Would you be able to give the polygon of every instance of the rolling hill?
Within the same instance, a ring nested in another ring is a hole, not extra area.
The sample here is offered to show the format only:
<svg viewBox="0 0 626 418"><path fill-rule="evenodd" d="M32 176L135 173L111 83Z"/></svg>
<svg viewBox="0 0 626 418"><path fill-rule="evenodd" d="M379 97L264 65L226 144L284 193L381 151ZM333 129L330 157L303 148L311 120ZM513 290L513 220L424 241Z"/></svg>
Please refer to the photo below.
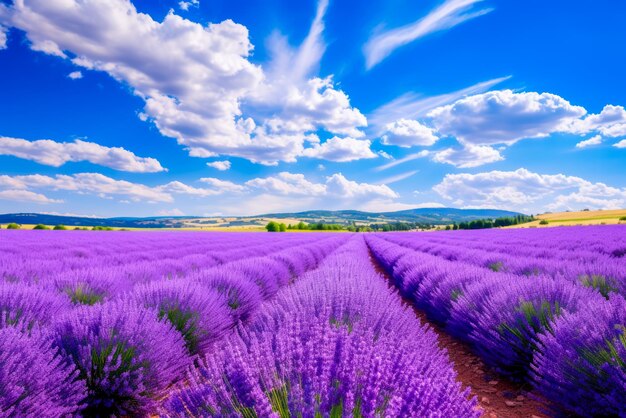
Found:
<svg viewBox="0 0 626 418"><path fill-rule="evenodd" d="M169 217L147 217L143 218L129 217L100 218L29 213L0 214L0 224L14 223L31 225L36 224L54 225L61 224L68 226L106 226L120 228L225 228L231 227L248 228L263 226L270 220L279 220L288 223L296 223L300 221L310 223L317 222L347 224L352 223L363 224L397 222L416 222L440 225L473 220L517 215L519 213L492 209L421 208L391 212L367 212L352 210L341 210L337 211L317 210L293 213L277 213L243 217L228 216L220 217L197 217L191 216Z"/></svg>

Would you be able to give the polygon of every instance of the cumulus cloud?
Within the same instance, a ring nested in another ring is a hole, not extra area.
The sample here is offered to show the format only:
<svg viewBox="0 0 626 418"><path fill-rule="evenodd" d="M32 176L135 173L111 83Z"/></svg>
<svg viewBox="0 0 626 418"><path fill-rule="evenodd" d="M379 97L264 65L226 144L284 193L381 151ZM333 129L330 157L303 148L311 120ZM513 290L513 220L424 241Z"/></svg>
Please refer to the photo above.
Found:
<svg viewBox="0 0 626 418"><path fill-rule="evenodd" d="M612 138L626 135L626 111L623 106L606 105L599 114L591 114L582 119L572 121L567 130L573 133L584 135L590 132L599 132L602 136Z"/></svg>
<svg viewBox="0 0 626 418"><path fill-rule="evenodd" d="M282 172L274 176L263 178L257 178L247 181L246 185L252 188L260 189L267 192L283 195L294 195L317 196L325 195L327 190L325 185L308 181L303 174L297 174L286 172Z"/></svg>
<svg viewBox="0 0 626 418"><path fill-rule="evenodd" d="M83 75L81 71L74 71L68 74L68 78L73 79L71 80L82 79L83 77Z"/></svg>
<svg viewBox="0 0 626 418"><path fill-rule="evenodd" d="M239 193L245 190L245 187L241 185L228 181L215 178L201 178L199 181L207 184L215 190L219 190L221 192Z"/></svg>
<svg viewBox="0 0 626 418"><path fill-rule="evenodd" d="M316 144L312 147L304 150L302 155L308 157L338 162L347 162L362 159L376 158L378 156L370 149L371 143L369 140L361 140L349 137L339 138L341 137L333 137L320 144Z"/></svg>
<svg viewBox="0 0 626 418"><path fill-rule="evenodd" d="M199 7L201 1L197 0L189 0L187 1L179 1L178 5L180 9L184 11L188 11L191 7Z"/></svg>
<svg viewBox="0 0 626 418"><path fill-rule="evenodd" d="M439 139L435 134L433 129L422 124L416 120L400 119L385 126L385 133L381 138L381 142L386 145L395 145L406 148L416 146L431 146Z"/></svg>
<svg viewBox="0 0 626 418"><path fill-rule="evenodd" d="M614 144L613 146L617 148L622 148L620 149L626 148L626 139L624 139Z"/></svg>
<svg viewBox="0 0 626 418"><path fill-rule="evenodd" d="M32 0L28 2L17 1L10 5L0 5L0 23L24 30L33 50L72 60L76 66L92 70L103 71L131 88L134 93L146 102L140 116L143 120L153 122L163 135L174 138L189 151L190 155L200 157L231 155L270 165L281 161L294 162L301 154L312 132L319 130L356 137L363 135L358 128L367 124L365 117L351 106L347 94L335 88L332 77L318 77L314 71L326 47L322 39L327 1L321 0L309 34L299 48L291 48L284 42L276 41L275 57L268 72L248 60L254 46L250 42L247 28L230 20L204 26L181 17L170 11L161 22L155 21L150 15L138 12L130 0L50 2L46 0Z"/></svg>
<svg viewBox="0 0 626 418"><path fill-rule="evenodd" d="M153 158L139 157L131 152L119 147L107 147L91 142L76 140L72 142L58 142L47 139L32 141L18 138L0 137L0 155L9 155L46 165L58 167L68 162L85 161L122 171L142 173L150 173L166 171L157 160Z"/></svg>
<svg viewBox="0 0 626 418"><path fill-rule="evenodd" d="M414 120L399 119L384 126L387 132L382 137L382 144L402 145L409 147L417 145L432 145L437 137L450 137L456 139L462 146L427 152L433 161L450 164L463 168L476 167L504 159L499 151L521 140L547 137L556 133L582 135L596 133L593 137L579 142L575 147L582 148L600 144L603 137L614 137L626 134L626 110L621 106L608 105L598 114L588 114L585 108L573 105L562 97L548 93L526 92L515 92L511 90L497 90L481 93L473 94L433 108L424 114L424 106L420 105L415 109L424 116ZM411 111L414 104L391 103L375 111L374 124L396 114L394 110L406 108ZM427 136L423 143L409 140L411 131L418 131ZM498 151L493 145L502 145Z"/></svg>
<svg viewBox="0 0 626 418"><path fill-rule="evenodd" d="M327 178L326 185L328 194L336 196L352 198L357 197L365 197L370 198L374 197L381 198L396 198L400 196L386 185L377 185L365 183L360 183L346 179L341 173L337 173Z"/></svg>
<svg viewBox="0 0 626 418"><path fill-rule="evenodd" d="M121 180L116 180L98 173L79 173L71 175L64 175L48 176L36 174L32 175L16 176L0 175L0 189L5 189L5 192L18 190L31 192L35 190L46 189L54 191L66 191L81 194L92 194L105 199L110 199L116 196L132 202L169 203L175 202L174 195L184 195L194 197L208 197L226 194L236 194L246 191L245 186L223 180L212 178L203 178L199 181L209 186L206 187L197 187L178 181L172 181L162 185L152 186ZM23 196L29 196L26 192Z"/></svg>
<svg viewBox="0 0 626 418"><path fill-rule="evenodd" d="M476 207L490 207L528 211L534 210L541 211L546 207L550 210L579 210L583 208L612 209L626 206L626 190L608 186L602 183L593 183L579 177L560 174L540 174L521 168L514 171L495 171L473 174L466 173L456 174L447 174L442 181L433 188L441 197L459 206Z"/></svg>
<svg viewBox="0 0 626 418"><path fill-rule="evenodd" d="M374 199L385 198L392 199L400 196L387 186L365 183L359 183L355 181L349 180L341 173L336 173L327 177L325 183L316 183L307 179L303 174L297 174L286 172L282 172L277 175L264 178L257 178L246 182L246 185L252 188L260 189L266 192L284 195L297 195L317 197L326 196L345 200L362 199L370 200Z"/></svg>
<svg viewBox="0 0 626 418"><path fill-rule="evenodd" d="M444 3L432 11L424 17L408 25L396 28L379 33L370 38L364 47L364 51L367 69L371 68L383 60L398 48L425 36L440 31L450 29L464 22L489 13L492 9L487 8L478 10L473 10L475 5L483 0L446 0Z"/></svg>
<svg viewBox="0 0 626 418"><path fill-rule="evenodd" d="M493 87L511 78L507 76L484 81L459 90L443 94L432 96L425 96L412 92L406 93L377 108L368 115L368 120L371 126L375 127L378 135L384 134L384 127L401 119L416 119L424 117L431 110L454 102L464 97L481 93L489 90Z"/></svg>
<svg viewBox="0 0 626 418"><path fill-rule="evenodd" d="M467 144L461 148L449 148L439 151L431 153L433 162L446 163L461 168L468 168L477 167L482 165L499 161L504 159L499 152L499 151L489 146L484 146Z"/></svg>
<svg viewBox="0 0 626 418"><path fill-rule="evenodd" d="M12 201L34 203L39 204L62 203L62 200L51 199L42 194L36 193L26 190L16 190L10 189L0 191L0 200L7 200Z"/></svg>
<svg viewBox="0 0 626 418"><path fill-rule="evenodd" d="M173 201L172 196L158 189L144 185L121 180L116 180L98 173L79 173L71 175L57 175L53 177L38 174L19 176L14 176L0 175L0 187L4 187L23 190L36 189L48 189L58 191L58 190L93 194L104 197L117 196L123 196L135 202L145 201L152 202L169 202Z"/></svg>
<svg viewBox="0 0 626 418"><path fill-rule="evenodd" d="M586 110L581 107L572 105L566 100L554 94L532 92L516 93L511 90L501 90L474 95L458 100L454 103L436 108L428 113L428 117L441 135L453 136L462 142L476 145L511 144L523 139L545 137L553 133L566 131L569 124L586 114Z"/></svg>
<svg viewBox="0 0 626 418"><path fill-rule="evenodd" d="M179 181L172 181L157 188L160 192L186 195L202 197L206 197L218 195L222 193L222 191L218 189L204 188L199 188L192 186L186 184Z"/></svg>
<svg viewBox="0 0 626 418"><path fill-rule="evenodd" d="M231 167L231 162L227 160L222 160L224 161L217 161L209 162L208 161L207 166L214 168L220 171L225 171L230 169Z"/></svg>
<svg viewBox="0 0 626 418"><path fill-rule="evenodd" d="M586 140L581 141L576 144L576 148L586 148L592 146L598 145L602 143L602 136L600 135L596 135Z"/></svg>

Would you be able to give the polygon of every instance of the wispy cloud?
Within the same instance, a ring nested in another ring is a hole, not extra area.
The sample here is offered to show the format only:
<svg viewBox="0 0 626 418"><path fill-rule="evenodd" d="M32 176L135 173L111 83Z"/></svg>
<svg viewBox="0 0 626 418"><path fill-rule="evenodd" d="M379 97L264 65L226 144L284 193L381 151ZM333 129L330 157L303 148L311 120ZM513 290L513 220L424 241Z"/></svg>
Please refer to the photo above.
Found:
<svg viewBox="0 0 626 418"><path fill-rule="evenodd" d="M386 164L374 168L374 171L379 172L413 160L426 157L430 155L430 152L426 150L421 151L416 153L410 154L405 157L398 159Z"/></svg>
<svg viewBox="0 0 626 418"><path fill-rule="evenodd" d="M381 106L373 111L368 117L369 124L374 127L383 128L387 123L392 123L400 119L416 119L425 115L431 110L437 107L449 104L463 97L480 93L490 90L494 86L503 82L511 78L511 76L506 76L481 82L459 90L435 96L425 97L415 93L407 93Z"/></svg>
<svg viewBox="0 0 626 418"><path fill-rule="evenodd" d="M418 170L414 170L410 171L393 176L383 179L377 182L376 184L386 184L386 185L395 183L403 180L413 176L414 175L420 171Z"/></svg>
<svg viewBox="0 0 626 418"><path fill-rule="evenodd" d="M410 24L380 33L370 38L364 47L364 52L366 60L366 68L370 69L382 61L394 51L398 48L425 36L440 31L450 29L464 22L486 14L494 9L488 8L473 11L474 5L484 0L446 0L445 2L422 18Z"/></svg>

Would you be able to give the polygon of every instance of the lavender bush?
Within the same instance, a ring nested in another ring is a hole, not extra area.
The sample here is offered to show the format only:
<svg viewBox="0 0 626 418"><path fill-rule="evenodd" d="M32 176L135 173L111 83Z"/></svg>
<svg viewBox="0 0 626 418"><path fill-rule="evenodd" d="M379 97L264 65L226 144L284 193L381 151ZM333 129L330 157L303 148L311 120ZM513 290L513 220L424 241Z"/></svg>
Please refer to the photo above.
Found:
<svg viewBox="0 0 626 418"><path fill-rule="evenodd" d="M185 280L164 280L153 282L137 287L130 296L140 305L156 310L160 319L167 319L184 338L186 346L191 355L205 351L210 343L222 337L234 323L228 309L225 298L218 293L197 283Z"/></svg>
<svg viewBox="0 0 626 418"><path fill-rule="evenodd" d="M165 395L168 388L178 380L190 362L182 337L168 322L158 320L156 311L130 302L111 302L100 305L76 308L60 320L56 328L56 346L65 352L69 360L79 370L79 377L87 389L83 414L105 416L144 415L155 409L159 398Z"/></svg>
<svg viewBox="0 0 626 418"><path fill-rule="evenodd" d="M27 331L47 324L64 311L70 308L70 303L68 298L48 291L42 288L16 283L0 283L0 328L9 327L16 327L22 330Z"/></svg>
<svg viewBox="0 0 626 418"><path fill-rule="evenodd" d="M555 325L552 333L542 335L539 341L541 348L533 363L533 377L542 394L553 401L558 413L573 412L582 416L626 416L626 300L615 295L608 303L601 301L594 301L578 312L566 315Z"/></svg>
<svg viewBox="0 0 626 418"><path fill-rule="evenodd" d="M52 346L50 341L46 336L36 332L29 336L22 333L14 328L0 329L0 415L4 417L58 417L75 415L81 408L80 401L84 398L85 388L83 382L78 380L76 371L72 366L65 364Z"/></svg>

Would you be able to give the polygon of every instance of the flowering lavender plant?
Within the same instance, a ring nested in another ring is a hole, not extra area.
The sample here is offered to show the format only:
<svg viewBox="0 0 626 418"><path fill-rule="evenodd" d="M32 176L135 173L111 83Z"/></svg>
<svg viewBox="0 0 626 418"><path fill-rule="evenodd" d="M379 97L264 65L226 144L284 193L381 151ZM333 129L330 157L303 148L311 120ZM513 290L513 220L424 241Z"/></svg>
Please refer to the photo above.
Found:
<svg viewBox="0 0 626 418"><path fill-rule="evenodd" d="M186 346L191 354L196 354L206 350L208 344L222 337L234 323L224 297L215 291L192 281L178 279L174 280L161 280L138 286L130 296L139 304L156 310L160 319L165 319L171 323L178 332L184 337Z"/></svg>
<svg viewBox="0 0 626 418"><path fill-rule="evenodd" d="M181 335L169 323L158 321L157 312L129 301L107 303L93 306L76 308L60 320L56 328L56 345L66 353L70 362L79 370L79 378L86 384L87 391L83 414L104 416L117 415L144 415L155 409L157 400L164 395L169 387L178 380L184 370L190 363Z"/></svg>
<svg viewBox="0 0 626 418"><path fill-rule="evenodd" d="M532 374L537 386L543 395L553 401L557 411L562 413L573 412L582 416L624 416L626 401L626 302L622 297L615 295L608 302L595 300L588 303L585 308L573 314L566 315L556 323L552 333L542 335L539 340L540 349L534 360Z"/></svg>
<svg viewBox="0 0 626 418"><path fill-rule="evenodd" d="M85 393L84 382L77 380L77 371L70 365L65 364L52 346L50 340L46 335L35 332L29 336L22 333L14 328L0 329L0 415L4 417L55 417L75 415L81 408L80 402L83 398Z"/></svg>

